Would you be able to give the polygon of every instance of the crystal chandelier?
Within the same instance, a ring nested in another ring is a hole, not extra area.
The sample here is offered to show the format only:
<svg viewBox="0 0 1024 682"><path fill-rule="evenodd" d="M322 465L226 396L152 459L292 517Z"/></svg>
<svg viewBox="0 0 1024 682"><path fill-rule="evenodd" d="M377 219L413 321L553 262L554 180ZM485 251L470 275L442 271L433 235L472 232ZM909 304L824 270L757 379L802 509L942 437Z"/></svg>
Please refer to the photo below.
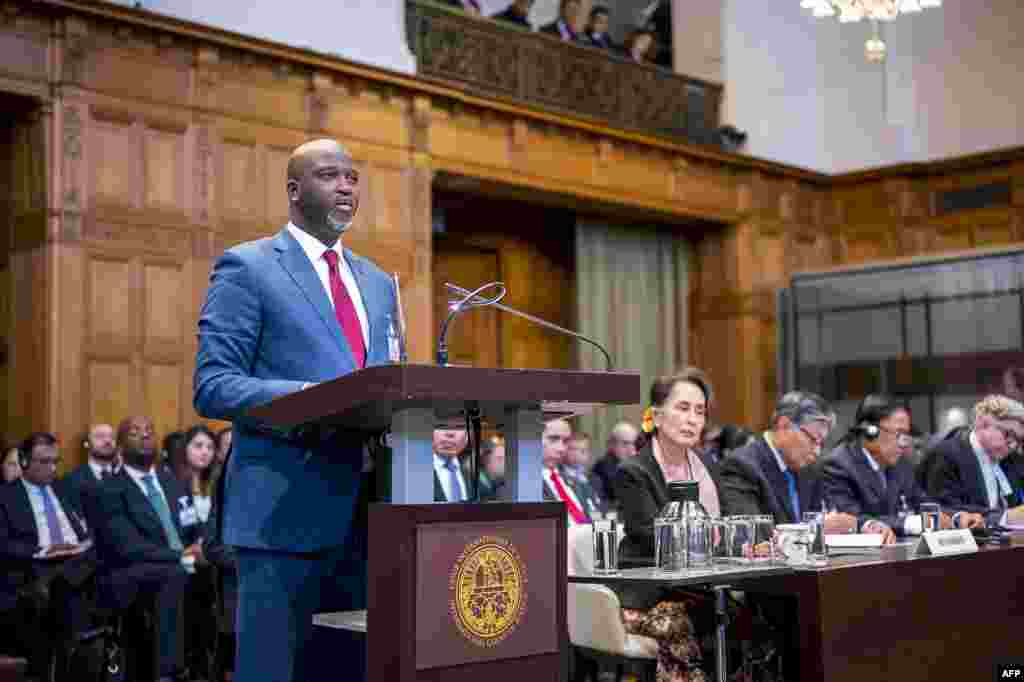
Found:
<svg viewBox="0 0 1024 682"><path fill-rule="evenodd" d="M878 21L892 21L902 14L918 13L924 9L941 7L943 0L800 0L801 7L812 11L813 15L820 18L837 16L840 23L851 23L866 19L873 23L873 35L865 44L865 57L872 62L882 62L886 55L886 46L879 35Z"/></svg>

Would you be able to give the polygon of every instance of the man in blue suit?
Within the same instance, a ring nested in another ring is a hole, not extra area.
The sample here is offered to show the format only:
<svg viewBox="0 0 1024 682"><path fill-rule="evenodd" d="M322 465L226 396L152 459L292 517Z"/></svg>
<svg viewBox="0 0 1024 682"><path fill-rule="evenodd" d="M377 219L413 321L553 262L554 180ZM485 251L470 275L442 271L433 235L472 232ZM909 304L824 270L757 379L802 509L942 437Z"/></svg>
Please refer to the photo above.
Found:
<svg viewBox="0 0 1024 682"><path fill-rule="evenodd" d="M213 269L208 295L199 320L199 343L193 400L200 415L234 421L233 454L227 465L223 523L224 543L237 547L238 587L236 680L240 682L307 680L304 651L311 640L313 611L365 608L365 527L355 522L364 462L364 442L360 436L346 432L299 437L244 416L249 409L273 399L388 360L387 327L395 317L395 297L390 278L369 261L342 247L341 238L358 211L362 182L348 152L334 140L316 140L297 147L289 161L286 184L290 222L277 235L234 247L222 256Z"/></svg>

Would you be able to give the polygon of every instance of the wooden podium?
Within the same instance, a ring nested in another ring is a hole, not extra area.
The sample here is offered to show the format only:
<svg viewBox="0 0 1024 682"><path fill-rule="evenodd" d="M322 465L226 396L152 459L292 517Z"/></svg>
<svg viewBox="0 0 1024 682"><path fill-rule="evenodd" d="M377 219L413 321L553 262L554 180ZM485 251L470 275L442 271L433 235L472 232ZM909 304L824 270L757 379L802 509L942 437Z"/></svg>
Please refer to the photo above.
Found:
<svg viewBox="0 0 1024 682"><path fill-rule="evenodd" d="M542 434L544 420L583 414L599 406L639 403L642 389L638 373L508 369L418 365L388 365L369 368L279 399L250 413L280 428L334 428L378 434L390 430L390 502L373 504L369 510L367 645L368 679L401 682L448 680L565 680L567 676L566 580L567 549L566 514L562 503L542 503ZM502 502L486 504L434 504L432 431L437 423L461 419L468 409L479 413L485 425L503 431L506 441L506 483L501 490Z"/></svg>

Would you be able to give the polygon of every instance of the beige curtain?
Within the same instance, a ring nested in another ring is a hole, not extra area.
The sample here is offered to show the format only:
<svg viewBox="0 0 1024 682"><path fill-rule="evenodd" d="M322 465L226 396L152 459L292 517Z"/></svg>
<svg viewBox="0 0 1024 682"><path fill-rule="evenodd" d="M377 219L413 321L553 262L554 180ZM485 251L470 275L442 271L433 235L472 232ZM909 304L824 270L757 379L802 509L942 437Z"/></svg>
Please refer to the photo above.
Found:
<svg viewBox="0 0 1024 682"><path fill-rule="evenodd" d="M684 366L687 359L688 315L688 287L690 248L686 239L666 229L615 225L580 218L576 224L575 247L577 282L577 325L582 333L595 339L607 348L617 369L640 371L642 379L642 394L637 396L637 405L626 407L607 407L577 420L576 428L590 435L595 459L603 454L608 433L619 420L630 420L639 428L642 411L647 404L649 389L654 378ZM604 369L605 363L600 352L586 344L579 344L578 366L582 369Z"/></svg>

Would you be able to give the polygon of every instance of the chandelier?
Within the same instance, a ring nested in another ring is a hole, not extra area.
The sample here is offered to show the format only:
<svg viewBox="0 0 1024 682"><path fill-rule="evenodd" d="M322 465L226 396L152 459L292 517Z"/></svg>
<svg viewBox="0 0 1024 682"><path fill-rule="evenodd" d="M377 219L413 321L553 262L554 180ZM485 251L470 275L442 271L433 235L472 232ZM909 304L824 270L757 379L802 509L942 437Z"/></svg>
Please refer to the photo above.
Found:
<svg viewBox="0 0 1024 682"><path fill-rule="evenodd" d="M886 46L879 34L878 21L892 21L902 14L918 13L924 9L941 7L943 0L800 0L800 7L811 10L815 17L823 18L837 16L840 23L851 23L866 19L871 20L873 27L872 37L865 43L865 57L872 62L882 62L886 55Z"/></svg>

